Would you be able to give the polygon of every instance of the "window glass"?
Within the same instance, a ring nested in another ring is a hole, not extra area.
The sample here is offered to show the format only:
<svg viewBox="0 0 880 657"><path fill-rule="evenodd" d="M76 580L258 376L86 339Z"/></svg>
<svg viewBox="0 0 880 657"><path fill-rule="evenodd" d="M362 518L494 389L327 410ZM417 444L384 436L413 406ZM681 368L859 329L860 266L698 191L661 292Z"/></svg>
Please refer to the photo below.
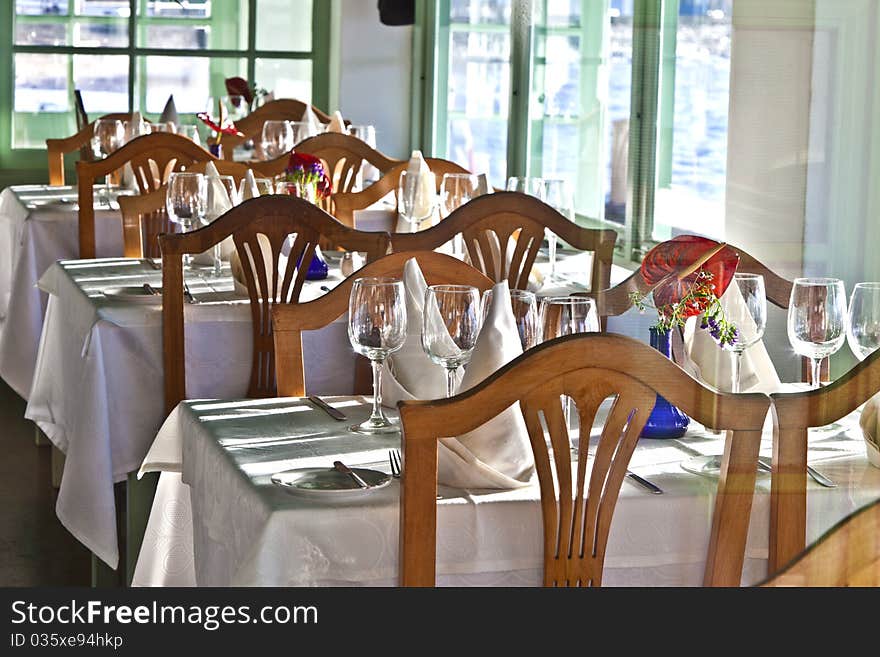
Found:
<svg viewBox="0 0 880 657"><path fill-rule="evenodd" d="M184 57L149 56L138 59L138 70L144 76L140 82L145 100L144 111L157 114L161 113L170 95L174 95L175 105L179 113L193 113L207 110L209 98L226 94L224 80L229 77L246 75L246 59L232 58Z"/></svg>
<svg viewBox="0 0 880 657"><path fill-rule="evenodd" d="M274 93L275 99L286 98L294 98L311 104L312 76L312 62L307 60L273 59L257 59L255 63L255 74L256 84L267 91Z"/></svg>
<svg viewBox="0 0 880 657"><path fill-rule="evenodd" d="M256 28L256 46L257 50L278 51L310 51L312 46L311 32L312 0L257 0Z"/></svg>
<svg viewBox="0 0 880 657"><path fill-rule="evenodd" d="M143 47L170 49L192 49L196 50L213 49L233 50L247 48L248 30L248 0L223 0L222 11L212 10L210 4L195 6L191 3L182 8L174 2L175 8L166 6L162 3L148 3L148 18L139 24L138 41ZM149 20L153 16L162 18L159 20ZM182 20L169 21L170 16Z"/></svg>
<svg viewBox="0 0 880 657"><path fill-rule="evenodd" d="M210 16L212 5L211 0L188 0L185 2L177 2L177 0L148 0L146 13L148 17L181 18L205 18ZM230 0L221 0L227 2Z"/></svg>
<svg viewBox="0 0 880 657"><path fill-rule="evenodd" d="M67 15L68 11L68 0L15 0L15 10L17 15Z"/></svg>
<svg viewBox="0 0 880 657"><path fill-rule="evenodd" d="M74 0L74 11L76 15L93 16L120 17L130 17L130 4L129 0Z"/></svg>

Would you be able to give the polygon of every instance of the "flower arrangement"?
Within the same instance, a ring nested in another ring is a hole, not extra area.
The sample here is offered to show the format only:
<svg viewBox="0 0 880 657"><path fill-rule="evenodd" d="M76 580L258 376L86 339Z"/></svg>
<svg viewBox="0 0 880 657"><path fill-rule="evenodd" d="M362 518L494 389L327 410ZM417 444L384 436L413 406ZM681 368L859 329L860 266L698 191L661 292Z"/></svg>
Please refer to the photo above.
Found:
<svg viewBox="0 0 880 657"><path fill-rule="evenodd" d="M211 115L206 112L197 113L196 117L207 126L215 133L214 141L209 143L215 146L219 146L223 135L231 135L240 137L244 137L243 133L237 129L233 122L224 119L222 108L221 106L218 113L219 118L216 121Z"/></svg>
<svg viewBox="0 0 880 657"><path fill-rule="evenodd" d="M313 186L317 197L322 199L328 197L332 192L332 185L321 160L311 155L292 151L282 177L283 181L296 184L300 186Z"/></svg>
<svg viewBox="0 0 880 657"><path fill-rule="evenodd" d="M644 294L637 292L630 293L631 302L642 312L649 308L656 309L658 317L655 329L664 333L674 328L683 327L689 317L700 316L699 328L708 331L714 340L721 346L733 344L738 336L738 329L726 318L719 300L731 282L740 258L730 247L702 237L683 235L658 245L647 254L640 268L641 277L650 286L657 286L653 293L653 305L648 303Z"/></svg>

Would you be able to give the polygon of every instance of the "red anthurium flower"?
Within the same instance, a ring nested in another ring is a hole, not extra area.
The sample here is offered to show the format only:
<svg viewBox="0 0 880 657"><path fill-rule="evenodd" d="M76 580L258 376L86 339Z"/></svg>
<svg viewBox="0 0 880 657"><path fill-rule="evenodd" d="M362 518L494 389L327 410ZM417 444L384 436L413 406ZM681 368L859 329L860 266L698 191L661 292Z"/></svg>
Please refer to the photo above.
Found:
<svg viewBox="0 0 880 657"><path fill-rule="evenodd" d="M235 95L239 95L244 97L248 104L253 103L253 92L250 88L247 81L240 77L232 77L225 80L225 84L227 92L230 96Z"/></svg>
<svg viewBox="0 0 880 657"><path fill-rule="evenodd" d="M645 257L640 268L642 277L648 285L654 285L671 274L684 271L698 261L698 259L718 247L720 243L703 237L688 235L682 235L655 246ZM715 296L721 298L731 281L739 262L739 257L735 250L726 245L697 269L682 279L673 276L669 282L654 290L653 294L655 306L659 309L678 303L686 296L703 272L710 274ZM706 299L689 304L684 313L686 317L700 315L706 308L710 300Z"/></svg>
<svg viewBox="0 0 880 657"><path fill-rule="evenodd" d="M205 112L201 112L196 115L200 120L213 130L219 134L230 135L241 137L245 135L237 129L233 123L229 123L226 125L221 127L217 122L213 120L209 114Z"/></svg>

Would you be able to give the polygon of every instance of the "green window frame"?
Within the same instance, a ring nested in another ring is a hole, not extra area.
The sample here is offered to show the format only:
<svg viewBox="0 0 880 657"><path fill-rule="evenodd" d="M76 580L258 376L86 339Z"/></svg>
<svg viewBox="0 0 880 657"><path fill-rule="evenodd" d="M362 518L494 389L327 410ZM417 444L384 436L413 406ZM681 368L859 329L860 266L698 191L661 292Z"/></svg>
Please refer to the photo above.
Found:
<svg viewBox="0 0 880 657"><path fill-rule="evenodd" d="M21 53L75 55L120 55L128 57L128 111L146 106L144 81L147 56L207 58L211 60L230 58L245 60L248 81L255 83L256 60L304 60L312 62L311 102L318 107L327 108L331 99L331 35L336 1L314 0L312 4L310 50L269 50L257 48L257 0L245 0L242 5L248 19L247 43L244 48L198 48L174 49L140 46L147 29L152 25L208 24L218 32L233 32L220 4L216 1L210 18L172 17L147 17L147 0L129 0L128 27L128 46L122 47L37 46L15 44L15 21L35 23L67 23L74 18L75 0L67 0L68 14L64 16L52 15L15 16L15 0L0 0L0 60L9 63L0 69L0 185L16 182L33 182L46 179L45 149L35 148L13 148L13 122L15 72L14 67L15 55ZM119 22L117 17L84 16L91 24ZM68 68L68 88L73 89L72 67ZM220 73L211 68L212 85Z"/></svg>

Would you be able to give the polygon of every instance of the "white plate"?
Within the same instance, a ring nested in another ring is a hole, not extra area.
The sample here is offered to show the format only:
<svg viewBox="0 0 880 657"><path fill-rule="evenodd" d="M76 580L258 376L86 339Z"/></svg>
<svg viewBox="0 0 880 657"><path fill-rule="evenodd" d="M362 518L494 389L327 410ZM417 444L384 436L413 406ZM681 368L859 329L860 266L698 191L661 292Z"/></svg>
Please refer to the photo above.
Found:
<svg viewBox="0 0 880 657"><path fill-rule="evenodd" d="M719 476L722 457L721 455L710 455L704 456L694 457L685 461L680 464L685 471L698 475L717 478ZM770 472L760 468L757 471L757 477L769 476Z"/></svg>
<svg viewBox="0 0 880 657"><path fill-rule="evenodd" d="M363 468L352 468L370 487L361 489L351 476L331 468L322 468L314 467L290 470L277 473L270 477L273 483L296 495L315 498L331 498L336 499L340 497L363 495L388 485L392 479L390 475L376 470Z"/></svg>
<svg viewBox="0 0 880 657"><path fill-rule="evenodd" d="M104 296L109 299L138 303L161 303L162 298L161 293L161 287L153 286L153 288L158 294L153 295L149 294L142 286L124 286L120 287L108 288L103 291Z"/></svg>

